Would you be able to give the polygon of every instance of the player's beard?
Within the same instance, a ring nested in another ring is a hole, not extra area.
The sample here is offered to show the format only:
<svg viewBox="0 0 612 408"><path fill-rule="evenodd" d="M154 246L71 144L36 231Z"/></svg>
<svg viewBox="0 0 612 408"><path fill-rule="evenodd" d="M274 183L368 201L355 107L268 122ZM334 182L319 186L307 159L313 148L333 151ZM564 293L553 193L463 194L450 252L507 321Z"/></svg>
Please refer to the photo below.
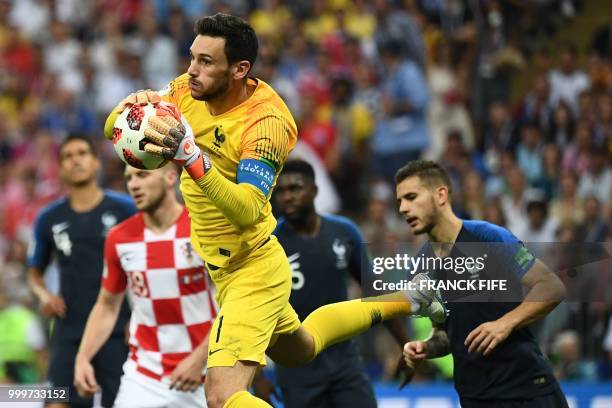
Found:
<svg viewBox="0 0 612 408"><path fill-rule="evenodd" d="M198 95L194 95L193 90L191 93L193 99L201 101L211 101L217 98L226 93L229 87L229 73L229 69L222 77L219 81L217 81L208 89L203 91Z"/></svg>
<svg viewBox="0 0 612 408"><path fill-rule="evenodd" d="M161 206L163 201L165 197L165 191L161 188L160 191L153 194L151 194L151 199L146 202L143 206L138 208L141 212L153 213Z"/></svg>
<svg viewBox="0 0 612 408"><path fill-rule="evenodd" d="M434 197L430 197L429 207L430 207L420 219L419 221L423 226L418 229L413 229L412 231L414 235L429 234L439 221L440 215L435 203Z"/></svg>

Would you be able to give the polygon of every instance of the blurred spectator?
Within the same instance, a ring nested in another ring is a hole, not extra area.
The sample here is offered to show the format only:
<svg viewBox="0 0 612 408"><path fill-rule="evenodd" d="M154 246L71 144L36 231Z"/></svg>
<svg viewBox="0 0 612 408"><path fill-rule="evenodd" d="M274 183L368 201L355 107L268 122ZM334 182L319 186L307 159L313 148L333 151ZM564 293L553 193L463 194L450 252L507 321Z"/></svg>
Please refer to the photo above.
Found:
<svg viewBox="0 0 612 408"><path fill-rule="evenodd" d="M25 242L31 237L31 226L41 208L49 201L50 197L42 194L41 189L42 185L39 183L37 171L33 166L23 167L20 174L18 174L20 191L15 198L6 202L4 209L4 230L2 231L9 240L15 240L19 239Z"/></svg>
<svg viewBox="0 0 612 408"><path fill-rule="evenodd" d="M606 224L602 216L603 214L601 202L597 198L595 195L584 197L584 222L581 228L581 233L583 242L602 242L610 229Z"/></svg>
<svg viewBox="0 0 612 408"><path fill-rule="evenodd" d="M489 114L487 124L484 130L479 144L480 150L484 156L485 162L490 171L494 171L499 164L501 151L509 150L513 150L516 143L515 136L515 125L507 105L501 101L497 101L492 103L489 109Z"/></svg>
<svg viewBox="0 0 612 408"><path fill-rule="evenodd" d="M88 47L89 61L95 68L97 75L107 75L115 73L121 69L120 64L119 54L123 47L125 42L119 17L117 14L109 12L100 17L99 29L95 33L95 38Z"/></svg>
<svg viewBox="0 0 612 408"><path fill-rule="evenodd" d="M433 58L427 69L428 85L432 95L427 116L430 132L430 147L427 155L436 161L445 149L446 136L451 130L458 131L463 138L463 144L470 151L474 150L475 144L473 129L465 103L465 89L455 71L453 64L450 44L440 39L434 47Z"/></svg>
<svg viewBox="0 0 612 408"><path fill-rule="evenodd" d="M173 41L177 46L178 60L177 72L182 73L187 71L190 61L188 57L193 40L193 28L191 22L186 17L184 13L180 7L173 7L170 11L166 26L166 30Z"/></svg>
<svg viewBox="0 0 612 408"><path fill-rule="evenodd" d="M426 118L426 112L429 96L424 77L417 64L413 61L402 56L397 43L390 42L381 46L382 60L386 69L382 81L384 117L379 122L372 141L372 150L374 154L374 163L375 173L383 177L387 180L392 181L396 170L410 160L418 158L420 154L428 145L428 132Z"/></svg>
<svg viewBox="0 0 612 408"><path fill-rule="evenodd" d="M521 141L517 147L517 164L522 171L530 185L533 185L541 179L543 175L542 148L542 141L540 129L535 124L527 123L523 125L521 132Z"/></svg>
<svg viewBox="0 0 612 408"><path fill-rule="evenodd" d="M563 159L563 169L573 171L580 175L584 174L590 166L591 154L593 146L593 132L592 128L588 123L581 121L576 125L575 136L574 140L566 147Z"/></svg>
<svg viewBox="0 0 612 408"><path fill-rule="evenodd" d="M417 24L413 16L405 11L394 9L391 0L375 0L374 7L377 23L376 30L374 34L374 38L380 52L384 53L388 44L393 44L399 55L414 62L421 70L425 68L425 51L423 41Z"/></svg>
<svg viewBox="0 0 612 408"><path fill-rule="evenodd" d="M284 5L278 0L263 0L260 7L256 8L249 16L249 22L260 37L265 37L270 39L275 42L280 41L282 37L286 32L292 19L292 14L288 7Z"/></svg>
<svg viewBox="0 0 612 408"><path fill-rule="evenodd" d="M522 229L513 231L519 239L527 243L541 242L542 243L551 243L555 241L555 234L557 227L555 220L548 217L548 204L544 201L534 201L529 202L527 205L527 222Z"/></svg>
<svg viewBox="0 0 612 408"><path fill-rule="evenodd" d="M600 203L604 203L609 204L612 200L612 169L610 165L610 157L609 152L602 148L595 148L590 153L590 161L588 170L581 176L578 189L578 195L582 198L592 194L598 198Z"/></svg>
<svg viewBox="0 0 612 408"><path fill-rule="evenodd" d="M547 76L543 73L539 73L534 76L532 88L522 102L520 109L519 117L521 122L535 123L542 131L548 131L550 126L550 120L553 110L549 102L550 96L550 85Z"/></svg>
<svg viewBox="0 0 612 408"><path fill-rule="evenodd" d="M375 254L383 253L389 249L384 246L390 246L397 242L406 242L409 238L407 230L398 215L396 208L391 204L395 202L395 193L388 183L384 181L375 181L371 187L371 193L363 219L360 223L360 227L364 236L365 240L369 245L371 251Z"/></svg>
<svg viewBox="0 0 612 408"><path fill-rule="evenodd" d="M73 35L71 26L66 23L59 21L55 21L51 23L50 32L50 36L44 45L44 51L45 65L49 72L55 75L57 79L59 87L63 88L72 92L79 92L83 86L83 79L79 67L81 61L83 48L81 44Z"/></svg>
<svg viewBox="0 0 612 408"><path fill-rule="evenodd" d="M582 70L577 68L577 48L572 44L564 44L561 48L559 54L559 67L549 71L549 79L551 86L551 105L556 106L561 100L569 105L574 115L578 115L578 97L580 93L590 87L590 80L587 74Z"/></svg>
<svg viewBox="0 0 612 408"><path fill-rule="evenodd" d="M612 23L607 23L596 30L592 37L591 45L591 49L597 52L600 57L606 59L610 60L612 57Z"/></svg>
<svg viewBox="0 0 612 408"><path fill-rule="evenodd" d="M75 93L71 90L58 85L52 89L48 102L42 109L40 121L41 127L53 133L57 141L72 133L78 133L92 136L100 132L100 125L96 120L92 105L88 104L79 104L75 97Z"/></svg>
<svg viewBox="0 0 612 408"><path fill-rule="evenodd" d="M482 7L475 10L477 16L476 21L478 30L477 45L478 52L474 68L472 109L476 121L483 121L487 113L487 108L495 101L507 102L509 97L510 73L515 70L522 69L526 63L516 43L508 35L511 22L507 20L510 14L504 13L503 6L508 6L508 3L495 0L480 3Z"/></svg>
<svg viewBox="0 0 612 408"><path fill-rule="evenodd" d="M141 14L138 19L138 29L137 34L131 37L127 43L130 53L138 55L142 58L142 65L147 87L154 89L161 89L177 76L178 72L178 51L176 43L169 37L159 31L158 23L152 14Z"/></svg>
<svg viewBox="0 0 612 408"><path fill-rule="evenodd" d="M569 145L574 138L575 124L574 116L568 104L563 101L560 101L553 110L550 116L550 126L547 138L547 141L553 143L557 144L560 148L564 148Z"/></svg>
<svg viewBox="0 0 612 408"><path fill-rule="evenodd" d="M506 227L513 233L525 230L527 219L526 206L529 196L528 187L524 176L521 170L515 166L506 171L505 177L506 181L507 191L501 198L501 206L507 223Z"/></svg>
<svg viewBox="0 0 612 408"><path fill-rule="evenodd" d="M10 13L10 21L15 25L29 38L33 39L36 37L45 37L45 33L50 22L53 11L51 8L52 2L41 0L23 0L19 1L8 1L14 5Z"/></svg>
<svg viewBox="0 0 612 408"><path fill-rule="evenodd" d="M596 105L597 107L596 111L595 136L597 142L600 146L605 147L606 142L610 142L612 139L612 93L603 93L598 96Z"/></svg>
<svg viewBox="0 0 612 408"><path fill-rule="evenodd" d="M461 202L460 207L469 214L471 219L484 219L487 211L487 201L484 192L484 184L480 174L476 171L471 171L466 175L464 176L461 182Z"/></svg>
<svg viewBox="0 0 612 408"><path fill-rule="evenodd" d="M356 100L354 96L355 83L349 75L339 75L331 80L330 88L331 106L331 119L337 133L340 164L334 174L334 178L343 202L345 211L355 214L364 210L367 200L367 177L369 153L369 143L374 129L374 119L373 115L364 104Z"/></svg>
<svg viewBox="0 0 612 408"><path fill-rule="evenodd" d="M596 367L592 362L582 361L580 338L577 332L573 331L565 331L557 336L553 349L553 351L556 355L557 360L553 365L553 370L557 379L562 380L595 380L597 374Z"/></svg>
<svg viewBox="0 0 612 408"><path fill-rule="evenodd" d="M552 200L550 206L550 213L552 218L555 219L558 224L573 224L582 222L584 215L582 204L582 202L577 193L577 186L578 178L575 172L570 171L566 171L561 174L560 181L560 195Z"/></svg>
<svg viewBox="0 0 612 408"><path fill-rule="evenodd" d="M327 171L333 175L337 169L339 164L340 152L340 141L336 129L330 120L323 117L320 113L314 96L309 94L303 94L301 100L301 116L298 125L300 129L300 139L309 145L315 151L319 158L325 165Z"/></svg>
<svg viewBox="0 0 612 408"><path fill-rule="evenodd" d="M556 144L548 144L544 146L542 156L542 175L539 181L535 185L535 187L543 191L546 199L548 202L553 196L557 196L558 192L558 175L561 168L561 150Z"/></svg>
<svg viewBox="0 0 612 408"><path fill-rule="evenodd" d="M113 109L117 102L130 93L140 89L147 89L147 83L143 71L141 58L137 55L125 50L119 53L121 62L123 63L119 64L120 71L115 73L97 74L95 87L97 95L95 106L97 106L99 112L104 112L104 116Z"/></svg>

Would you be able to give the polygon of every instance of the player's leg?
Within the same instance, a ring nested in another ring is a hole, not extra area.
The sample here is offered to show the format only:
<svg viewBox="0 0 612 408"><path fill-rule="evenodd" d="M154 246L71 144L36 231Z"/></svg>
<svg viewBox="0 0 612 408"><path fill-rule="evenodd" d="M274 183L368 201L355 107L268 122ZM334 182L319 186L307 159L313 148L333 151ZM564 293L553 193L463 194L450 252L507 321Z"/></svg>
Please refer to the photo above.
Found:
<svg viewBox="0 0 612 408"><path fill-rule="evenodd" d="M128 356L128 347L123 336L115 336L110 337L92 360L92 366L94 367L96 379L102 391L102 405L105 407L112 407L118 391L123 373L123 366Z"/></svg>
<svg viewBox="0 0 612 408"><path fill-rule="evenodd" d="M259 365L266 365L265 354L282 312L288 304L291 287L290 269L285 253L276 240L271 240L260 252L237 270L225 274L216 273L215 282L217 289L217 300L221 307L218 316L211 329L205 386L206 396L209 408L229 408L242 407L246 408L269 407L267 403L249 394L247 390ZM296 316L296 325L293 329L300 327Z"/></svg>
<svg viewBox="0 0 612 408"><path fill-rule="evenodd" d="M287 367L303 364L312 360L323 350L332 345L349 339L367 330L380 322L400 316L419 314L431 317L432 320L441 321L445 318L445 309L435 291L426 289L402 291L375 297L341 302L323 306L312 312L304 321L300 328L289 334L283 332L267 351L268 355L276 362ZM428 278L419 274L414 278L415 283Z"/></svg>
<svg viewBox="0 0 612 408"><path fill-rule="evenodd" d="M252 381L259 364L251 361L236 361L232 367L224 367L220 366L208 368L206 377L205 388L206 397L209 408L241 408L251 407L255 408L264 407L270 407L264 401L253 396L247 391Z"/></svg>
<svg viewBox="0 0 612 408"><path fill-rule="evenodd" d="M54 338L52 344L48 375L48 379L52 387L68 387L69 404L53 402L46 403L45 406L49 408L88 408L92 406L93 398L84 399L79 396L73 384L74 378L74 369L75 357L77 353L79 344L79 340L70 340L63 338L59 330L54 333Z"/></svg>
<svg viewBox="0 0 612 408"><path fill-rule="evenodd" d="M367 376L363 370L353 370L355 371L345 372L342 375L338 376L336 380L331 382L329 389L329 393L332 407L343 408L377 408L377 403L372 385Z"/></svg>
<svg viewBox="0 0 612 408"><path fill-rule="evenodd" d="M331 408L336 407L330 403L329 399L328 384L307 384L309 385L297 386L281 387L283 407L288 408L310 408L314 407L321 408Z"/></svg>

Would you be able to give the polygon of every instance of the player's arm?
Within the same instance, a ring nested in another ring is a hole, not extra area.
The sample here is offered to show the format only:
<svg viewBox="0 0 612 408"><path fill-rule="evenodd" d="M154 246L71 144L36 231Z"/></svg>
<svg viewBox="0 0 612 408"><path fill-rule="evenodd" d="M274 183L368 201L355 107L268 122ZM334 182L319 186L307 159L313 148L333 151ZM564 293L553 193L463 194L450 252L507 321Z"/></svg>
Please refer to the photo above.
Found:
<svg viewBox="0 0 612 408"><path fill-rule="evenodd" d="M66 305L63 298L50 292L46 287L44 280L44 272L50 261L53 246L49 232L47 219L45 210L38 215L34 224L32 240L28 249L28 267L27 274L29 287L39 302L43 313L47 316L52 316L56 315L63 318L66 312Z"/></svg>
<svg viewBox="0 0 612 408"><path fill-rule="evenodd" d="M528 289L527 295L521 304L497 320L481 324L468 335L465 342L469 352L481 352L485 355L489 354L497 345L505 340L513 331L536 321L547 315L551 311L566 297L565 287L560 279L542 262L536 259L521 279L521 283Z"/></svg>
<svg viewBox="0 0 612 408"><path fill-rule="evenodd" d="M418 366L421 363L426 359L431 359L445 356L450 353L450 343L447 334L440 325L433 325L433 330L431 336L427 339L423 341L415 341L407 342L403 348L403 355L406 366L405 373L405 378L400 388L406 385L411 381Z"/></svg>
<svg viewBox="0 0 612 408"><path fill-rule="evenodd" d="M116 249L116 239L119 225L110 230L105 241L104 252L104 266L101 287L97 300L90 313L75 361L74 377L74 384L80 396L87 397L93 395L99 388L96 380L94 371L90 362L110 336L118 319L124 298L127 285L127 276L121 265Z"/></svg>
<svg viewBox="0 0 612 408"><path fill-rule="evenodd" d="M43 314L48 317L57 316L61 318L65 317L67 307L64 300L61 296L53 294L47 289L43 279L44 273L42 269L35 267L30 267L27 272L28 278L28 283L31 290L39 302Z"/></svg>
<svg viewBox="0 0 612 408"><path fill-rule="evenodd" d="M201 189L230 222L239 227L244 227L252 225L257 222L264 206L269 199L273 184L277 174L286 160L290 149L291 132L281 117L271 114L262 117L249 127L242 136L240 161L236 171L236 183L227 179L214 168L208 156L198 148L193 139L193 132L187 122L182 118L186 133L173 160L181 164Z"/></svg>
<svg viewBox="0 0 612 408"><path fill-rule="evenodd" d="M202 384L202 374L207 361L207 356L209 341L209 335L207 335L199 345L193 350L191 354L182 360L173 371L170 377L171 382L170 389L175 389L181 391L194 391Z"/></svg>
<svg viewBox="0 0 612 408"><path fill-rule="evenodd" d="M80 395L85 396L93 395L99 389L95 376L91 360L109 338L113 330L118 318L124 298L124 292L120 293L113 293L102 287L95 305L90 313L75 361L75 373L74 384Z"/></svg>

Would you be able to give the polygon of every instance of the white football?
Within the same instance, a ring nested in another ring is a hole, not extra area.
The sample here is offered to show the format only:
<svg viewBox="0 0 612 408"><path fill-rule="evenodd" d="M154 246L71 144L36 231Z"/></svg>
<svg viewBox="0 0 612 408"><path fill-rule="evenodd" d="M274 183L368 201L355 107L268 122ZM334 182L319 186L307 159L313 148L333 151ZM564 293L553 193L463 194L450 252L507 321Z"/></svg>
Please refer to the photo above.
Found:
<svg viewBox="0 0 612 408"><path fill-rule="evenodd" d="M150 142L146 137L144 132L148 125L148 120L154 116L164 116L171 115L180 122L180 114L177 108L173 105L165 102L159 103L150 103L146 105L133 105L125 109L117 118L114 124L113 131L113 142L115 150L120 159L127 164L133 167L141 169L152 170L162 167L166 164L167 160L159 156L149 153L144 150L144 146Z"/></svg>

